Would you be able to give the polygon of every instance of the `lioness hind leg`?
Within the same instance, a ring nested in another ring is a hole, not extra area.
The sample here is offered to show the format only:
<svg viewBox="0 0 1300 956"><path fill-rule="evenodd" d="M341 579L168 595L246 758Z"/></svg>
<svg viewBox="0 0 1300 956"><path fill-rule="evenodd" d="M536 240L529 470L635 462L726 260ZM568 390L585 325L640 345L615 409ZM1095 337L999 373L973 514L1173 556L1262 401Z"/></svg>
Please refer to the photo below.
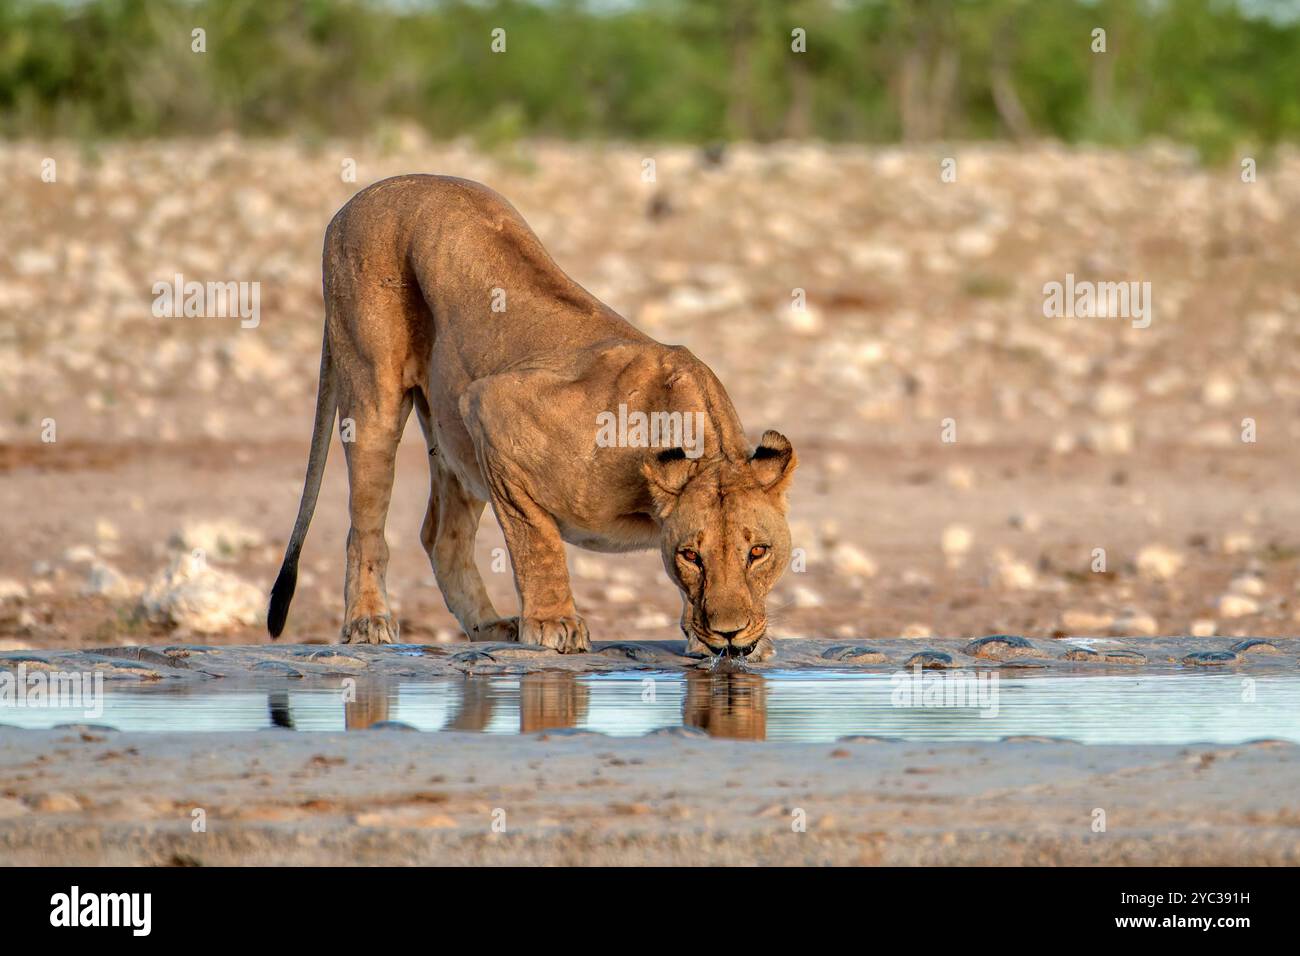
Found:
<svg viewBox="0 0 1300 956"><path fill-rule="evenodd" d="M430 492L428 507L420 535L446 605L470 640L501 641L517 641L517 618L501 618L491 602L474 558L474 545L479 522L487 503L469 494L455 474L445 467L438 453L431 431L428 415L417 398L417 413L429 448Z"/></svg>
<svg viewBox="0 0 1300 956"><path fill-rule="evenodd" d="M349 477L349 504L351 524L348 535L345 587L345 616L341 635L343 643L392 643L399 634L398 622L391 612L386 593L385 578L389 554L384 532L394 476L396 451L412 403L408 395L378 395L365 402L355 400L353 394L346 394L340 405L340 416L345 425L351 419L353 432L352 441L344 441Z"/></svg>

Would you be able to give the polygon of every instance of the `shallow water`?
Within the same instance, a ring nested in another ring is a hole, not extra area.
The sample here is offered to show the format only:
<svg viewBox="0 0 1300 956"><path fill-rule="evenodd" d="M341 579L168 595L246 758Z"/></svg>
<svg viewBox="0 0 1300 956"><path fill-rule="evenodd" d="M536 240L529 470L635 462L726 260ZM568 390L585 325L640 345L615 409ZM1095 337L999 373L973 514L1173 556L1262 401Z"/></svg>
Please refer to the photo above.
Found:
<svg viewBox="0 0 1300 956"><path fill-rule="evenodd" d="M590 730L616 736L635 736L684 725L726 738L822 742L850 735L870 735L918 741L991 740L1024 735L1059 737L1086 743L1237 743L1266 737L1300 742L1300 677L1203 674L1172 676L1008 677L988 671L954 677L954 672L925 672L921 676L832 672L716 673L643 672L587 675L536 673L523 676L484 676L413 682L267 688L229 682L105 690L101 708L0 706L0 724L34 729L89 722L128 731L248 731L280 726L306 732L365 729L387 720L425 731L456 730L509 735L565 728Z"/></svg>

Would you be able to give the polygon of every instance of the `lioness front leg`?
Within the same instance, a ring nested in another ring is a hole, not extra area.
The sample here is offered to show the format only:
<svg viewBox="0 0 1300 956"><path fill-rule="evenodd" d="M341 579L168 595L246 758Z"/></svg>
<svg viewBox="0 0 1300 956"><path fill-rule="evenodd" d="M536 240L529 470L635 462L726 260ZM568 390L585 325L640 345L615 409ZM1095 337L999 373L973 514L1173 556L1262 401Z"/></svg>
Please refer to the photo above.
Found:
<svg viewBox="0 0 1300 956"><path fill-rule="evenodd" d="M492 506L507 542L521 607L518 629L518 641L551 647L562 653L585 652L591 648L587 624L578 614L572 597L563 542L554 520L516 488L492 481Z"/></svg>

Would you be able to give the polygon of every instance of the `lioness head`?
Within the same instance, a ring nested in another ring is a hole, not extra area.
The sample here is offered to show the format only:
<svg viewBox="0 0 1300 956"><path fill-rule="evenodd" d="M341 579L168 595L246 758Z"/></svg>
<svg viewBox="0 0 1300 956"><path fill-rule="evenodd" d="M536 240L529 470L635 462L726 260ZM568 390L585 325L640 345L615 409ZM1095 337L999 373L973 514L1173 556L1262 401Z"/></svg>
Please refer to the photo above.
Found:
<svg viewBox="0 0 1300 956"><path fill-rule="evenodd" d="M681 625L686 636L705 645L713 654L749 655L767 630L766 597L789 563L791 548L786 512L786 491L798 461L789 441L776 431L767 431L747 461L690 460L681 449L668 449L646 464L644 471L662 525L661 552L667 572L684 595Z"/></svg>

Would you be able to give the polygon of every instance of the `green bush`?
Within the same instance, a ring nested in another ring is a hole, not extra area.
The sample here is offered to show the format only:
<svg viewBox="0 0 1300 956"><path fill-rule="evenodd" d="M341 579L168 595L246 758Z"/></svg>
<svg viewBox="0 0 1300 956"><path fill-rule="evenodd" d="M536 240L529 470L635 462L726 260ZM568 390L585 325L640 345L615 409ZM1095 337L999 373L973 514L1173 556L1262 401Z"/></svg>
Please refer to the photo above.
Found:
<svg viewBox="0 0 1300 956"><path fill-rule="evenodd" d="M1208 160L1226 159L1244 143L1263 149L1300 133L1300 2L1290 0L785 0L446 0L7 0L0 4L0 135L74 137L189 135L232 129L259 135L294 132L309 137L368 132L392 122L415 122L439 137L469 134L497 149L525 135L703 141L811 136L844 141L940 140L1017 136L1127 144L1155 135L1194 144ZM806 30L807 53L791 52L791 30ZM1107 30L1107 52L1091 51L1092 30ZM191 30L206 30L206 53L191 51ZM506 53L489 48L494 28L506 30Z"/></svg>

